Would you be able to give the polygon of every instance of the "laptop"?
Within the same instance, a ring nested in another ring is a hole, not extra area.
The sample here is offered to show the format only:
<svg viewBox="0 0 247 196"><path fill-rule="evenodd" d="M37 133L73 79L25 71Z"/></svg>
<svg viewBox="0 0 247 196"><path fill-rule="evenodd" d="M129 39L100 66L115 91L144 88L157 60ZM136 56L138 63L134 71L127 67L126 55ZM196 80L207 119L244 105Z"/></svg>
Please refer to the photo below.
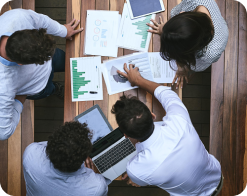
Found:
<svg viewBox="0 0 247 196"><path fill-rule="evenodd" d="M93 131L93 137L91 141L93 144L93 148L90 157L97 168L102 175L110 180L114 180L126 171L127 162L133 157L137 154L136 150L134 146L129 139L124 137L124 135L119 128L113 130L99 106L96 105L74 118L81 123L87 123L89 129Z"/></svg>

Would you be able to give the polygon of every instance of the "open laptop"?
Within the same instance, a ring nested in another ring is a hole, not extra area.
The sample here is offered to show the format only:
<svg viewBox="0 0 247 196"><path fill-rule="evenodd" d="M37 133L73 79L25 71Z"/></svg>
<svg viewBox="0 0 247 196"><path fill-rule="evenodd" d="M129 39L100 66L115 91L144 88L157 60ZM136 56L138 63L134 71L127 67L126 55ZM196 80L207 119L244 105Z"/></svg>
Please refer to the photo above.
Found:
<svg viewBox="0 0 247 196"><path fill-rule="evenodd" d="M83 113L74 118L81 123L87 123L90 130L92 130L94 134L92 144L93 142L93 148L90 156L95 165L101 174L105 177L111 180L115 179L126 171L126 167L127 163L130 159L136 155L136 150L134 146L129 139L125 138L123 132L122 134L119 128L113 130L112 128L98 105L96 105L91 108Z"/></svg>

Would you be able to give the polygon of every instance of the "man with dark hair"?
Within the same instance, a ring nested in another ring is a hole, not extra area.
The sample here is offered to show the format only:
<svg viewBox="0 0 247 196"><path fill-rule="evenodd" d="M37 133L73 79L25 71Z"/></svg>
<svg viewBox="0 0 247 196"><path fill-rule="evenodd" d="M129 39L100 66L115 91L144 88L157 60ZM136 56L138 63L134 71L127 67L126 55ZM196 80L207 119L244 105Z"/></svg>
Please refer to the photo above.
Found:
<svg viewBox="0 0 247 196"><path fill-rule="evenodd" d="M91 139L92 135L86 124L82 124L78 122L67 122L56 130L47 142L32 143L26 148L23 157L23 166L24 176L26 183L27 196L61 196L65 195L82 196L103 196L107 195L108 189L108 185L111 181L104 178L101 174L97 174L92 170L84 166L83 162L84 162L91 152L92 146L90 139Z"/></svg>
<svg viewBox="0 0 247 196"><path fill-rule="evenodd" d="M167 191L170 195L177 196L193 195L200 196L205 195L209 196L211 195L216 196L220 191L223 184L223 180L220 163L213 156L208 153L193 126L186 108L175 92L172 91L170 87L166 87L142 78L137 68L134 68L134 65L130 65L128 70L126 63L124 66L125 73L118 71L118 73L127 78L132 86L138 86L156 97L162 105L166 112L162 122L153 123L151 113L143 103L135 99L123 97L113 106L112 111L115 114L117 122L121 131L133 141L136 140L136 146L137 154L127 165L127 173L123 178L130 178L128 182L137 186L155 185ZM139 130L138 126L142 127Z"/></svg>
<svg viewBox="0 0 247 196"><path fill-rule="evenodd" d="M14 132L19 121L25 100L30 99L34 100L46 97L54 93L63 97L63 89L61 84L52 82L54 72L64 71L65 67L65 55L64 51L57 49L54 41L49 34L66 38L71 40L73 35L82 31L83 29L74 30L79 25L79 21L72 20L69 24L62 25L46 16L35 12L31 10L15 9L6 12L0 16L0 22L1 26L0 31L0 105L0 140L8 139Z"/></svg>

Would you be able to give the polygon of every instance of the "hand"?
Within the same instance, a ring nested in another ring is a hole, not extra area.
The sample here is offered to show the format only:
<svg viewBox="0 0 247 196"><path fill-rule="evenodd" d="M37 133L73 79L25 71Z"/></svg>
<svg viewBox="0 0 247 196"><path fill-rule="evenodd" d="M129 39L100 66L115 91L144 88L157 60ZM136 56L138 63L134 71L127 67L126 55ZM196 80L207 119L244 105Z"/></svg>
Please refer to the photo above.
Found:
<svg viewBox="0 0 247 196"><path fill-rule="evenodd" d="M172 83L172 87L176 81L177 80L176 90L177 89L178 89L180 82L181 84L181 88L183 88L183 84L185 79L188 84L188 73L189 71L187 67L186 66L182 68L178 66L178 69Z"/></svg>
<svg viewBox="0 0 247 196"><path fill-rule="evenodd" d="M15 99L19 100L23 105L26 99L27 95L17 95L16 94Z"/></svg>
<svg viewBox="0 0 247 196"><path fill-rule="evenodd" d="M67 29L67 34L66 39L68 39L72 40L72 36L84 30L82 29L84 28L81 28L77 30L74 29L79 25L80 21L80 20L73 19L70 23L64 25Z"/></svg>
<svg viewBox="0 0 247 196"><path fill-rule="evenodd" d="M129 65L129 69L128 70L127 65L125 62L124 67L124 69L126 73L122 72L118 70L117 73L127 78L129 82L130 82L132 87L134 86L138 86L138 82L142 79L143 79L139 71L139 68L138 67L134 68L136 66L132 64Z"/></svg>
<svg viewBox="0 0 247 196"><path fill-rule="evenodd" d="M89 157L88 156L84 163L85 167L89 168L93 170L94 170L94 165L91 158Z"/></svg>
<svg viewBox="0 0 247 196"><path fill-rule="evenodd" d="M160 23L159 23L152 19L150 20L154 23L153 24L147 23L148 26L152 28L152 30L148 30L148 32L149 32L161 35L162 33L162 31L164 24L163 20L161 16L159 16L159 19Z"/></svg>
<svg viewBox="0 0 247 196"><path fill-rule="evenodd" d="M130 185L137 187L141 187L142 186L135 184L137 183L132 182L130 178L129 178L127 173L125 172L122 176L122 180L127 180L127 184Z"/></svg>

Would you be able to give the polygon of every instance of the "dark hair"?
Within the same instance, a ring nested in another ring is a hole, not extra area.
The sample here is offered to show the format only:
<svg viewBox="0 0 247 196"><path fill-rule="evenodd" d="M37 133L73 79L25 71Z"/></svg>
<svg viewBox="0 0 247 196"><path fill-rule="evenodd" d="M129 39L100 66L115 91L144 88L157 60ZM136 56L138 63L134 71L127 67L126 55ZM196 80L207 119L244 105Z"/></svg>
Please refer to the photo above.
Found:
<svg viewBox="0 0 247 196"><path fill-rule="evenodd" d="M142 141L146 140L152 133L153 131L153 122L152 115L150 111L147 106L143 103L136 97L130 97L122 96L113 106L111 111L114 115L115 113L116 120L119 126L120 130L128 136L137 140Z"/></svg>
<svg viewBox="0 0 247 196"><path fill-rule="evenodd" d="M52 57L55 51L56 43L52 37L50 35L46 34L46 29L40 28L42 29L23 30L14 32L8 39L5 47L7 56L13 61L19 64L38 64L42 65L46 61L50 60Z"/></svg>
<svg viewBox="0 0 247 196"><path fill-rule="evenodd" d="M181 67L185 66L191 70L191 66L196 66L196 58L199 58L203 56L206 50L206 46L212 41L214 34L214 28L212 22L210 18L207 14L199 12L185 12L175 16L168 21L164 26L162 30L161 39L160 56L165 60L170 61L175 60L177 64Z"/></svg>
<svg viewBox="0 0 247 196"><path fill-rule="evenodd" d="M92 145L90 140L92 136L91 131L87 128L87 124L82 124L78 122L67 122L62 126L60 127L49 137L46 149L47 156L50 160L55 168L63 172L74 172L78 170L89 155L92 149Z"/></svg>

